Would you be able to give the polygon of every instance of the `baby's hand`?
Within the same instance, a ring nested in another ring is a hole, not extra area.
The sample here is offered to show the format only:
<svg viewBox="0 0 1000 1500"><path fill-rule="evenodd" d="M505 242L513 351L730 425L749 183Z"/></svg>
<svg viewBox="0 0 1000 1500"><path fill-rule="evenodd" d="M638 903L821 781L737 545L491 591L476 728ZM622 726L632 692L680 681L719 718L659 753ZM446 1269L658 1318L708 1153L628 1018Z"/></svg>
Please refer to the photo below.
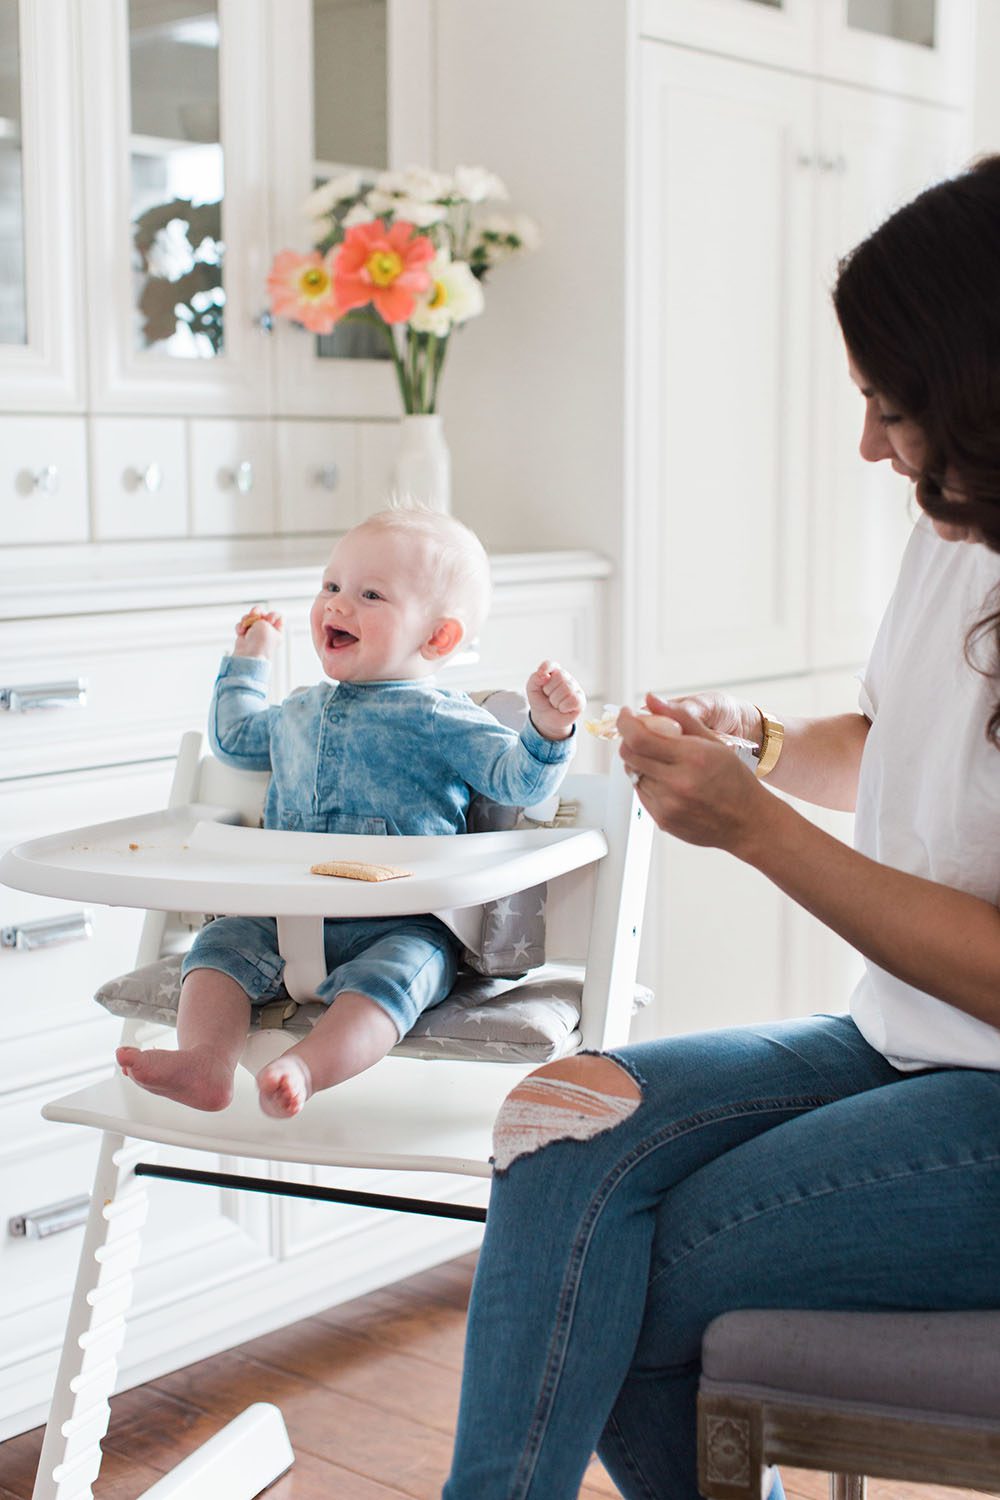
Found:
<svg viewBox="0 0 1000 1500"><path fill-rule="evenodd" d="M569 736L576 720L584 709L585 699L582 689L573 677L554 662L544 661L527 681L526 691L529 703L531 720L541 735L549 740L560 740Z"/></svg>
<svg viewBox="0 0 1000 1500"><path fill-rule="evenodd" d="M236 638L231 655L237 656L261 658L269 660L273 657L283 625L282 617L278 613L254 607L236 625Z"/></svg>

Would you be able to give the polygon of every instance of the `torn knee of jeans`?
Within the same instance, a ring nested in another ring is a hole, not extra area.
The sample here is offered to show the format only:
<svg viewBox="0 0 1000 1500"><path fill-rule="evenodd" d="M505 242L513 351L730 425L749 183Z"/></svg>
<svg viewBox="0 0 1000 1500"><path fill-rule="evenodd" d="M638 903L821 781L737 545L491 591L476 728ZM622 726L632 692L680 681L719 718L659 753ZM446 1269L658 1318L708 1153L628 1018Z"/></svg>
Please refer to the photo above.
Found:
<svg viewBox="0 0 1000 1500"><path fill-rule="evenodd" d="M548 1064L523 1079L506 1098L496 1118L493 1136L493 1161L496 1172L505 1171L514 1160L559 1140L585 1140L602 1133L627 1119L638 1107L642 1097L640 1085L630 1072L612 1057L600 1054L582 1054Z"/></svg>

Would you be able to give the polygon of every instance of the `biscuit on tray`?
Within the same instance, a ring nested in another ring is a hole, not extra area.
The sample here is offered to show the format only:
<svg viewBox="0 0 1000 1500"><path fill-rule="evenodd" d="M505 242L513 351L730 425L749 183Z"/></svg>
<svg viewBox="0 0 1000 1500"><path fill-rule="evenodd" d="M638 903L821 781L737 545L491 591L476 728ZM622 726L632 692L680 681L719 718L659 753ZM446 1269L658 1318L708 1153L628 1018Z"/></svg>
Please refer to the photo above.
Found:
<svg viewBox="0 0 1000 1500"><path fill-rule="evenodd" d="M394 866L361 862L332 860L321 862L310 866L310 873L325 876L331 876L370 882L378 882L410 876L412 872Z"/></svg>

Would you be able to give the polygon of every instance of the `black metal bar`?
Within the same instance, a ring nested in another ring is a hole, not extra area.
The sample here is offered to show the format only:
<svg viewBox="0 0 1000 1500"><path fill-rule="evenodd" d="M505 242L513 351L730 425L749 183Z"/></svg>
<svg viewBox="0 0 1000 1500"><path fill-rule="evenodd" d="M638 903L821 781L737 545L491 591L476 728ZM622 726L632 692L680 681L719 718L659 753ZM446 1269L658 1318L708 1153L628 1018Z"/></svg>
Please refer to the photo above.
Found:
<svg viewBox="0 0 1000 1500"><path fill-rule="evenodd" d="M134 1169L134 1175L285 1196L479 1222L485 1222L487 1210L479 1207L458 1205L429 1200L330 1188L266 1178L245 1176L139 1162Z"/></svg>

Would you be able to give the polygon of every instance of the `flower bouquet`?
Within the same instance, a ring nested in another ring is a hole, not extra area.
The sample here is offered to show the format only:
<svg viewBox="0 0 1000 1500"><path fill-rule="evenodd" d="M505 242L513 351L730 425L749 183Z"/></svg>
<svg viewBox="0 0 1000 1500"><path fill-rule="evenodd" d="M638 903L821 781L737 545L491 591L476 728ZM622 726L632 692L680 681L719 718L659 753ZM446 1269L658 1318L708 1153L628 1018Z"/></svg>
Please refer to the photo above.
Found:
<svg viewBox="0 0 1000 1500"><path fill-rule="evenodd" d="M497 263L538 243L537 227L528 217L484 212L484 205L508 198L502 181L482 167L459 167L448 175L421 168L380 173L372 183L356 171L346 172L316 188L304 205L312 224L313 251L303 254L287 249L276 255L267 281L272 311L317 334L329 334L337 323L363 320L378 329L394 364L403 410L408 415L435 414L441 375L452 330L484 310L482 283Z"/></svg>

